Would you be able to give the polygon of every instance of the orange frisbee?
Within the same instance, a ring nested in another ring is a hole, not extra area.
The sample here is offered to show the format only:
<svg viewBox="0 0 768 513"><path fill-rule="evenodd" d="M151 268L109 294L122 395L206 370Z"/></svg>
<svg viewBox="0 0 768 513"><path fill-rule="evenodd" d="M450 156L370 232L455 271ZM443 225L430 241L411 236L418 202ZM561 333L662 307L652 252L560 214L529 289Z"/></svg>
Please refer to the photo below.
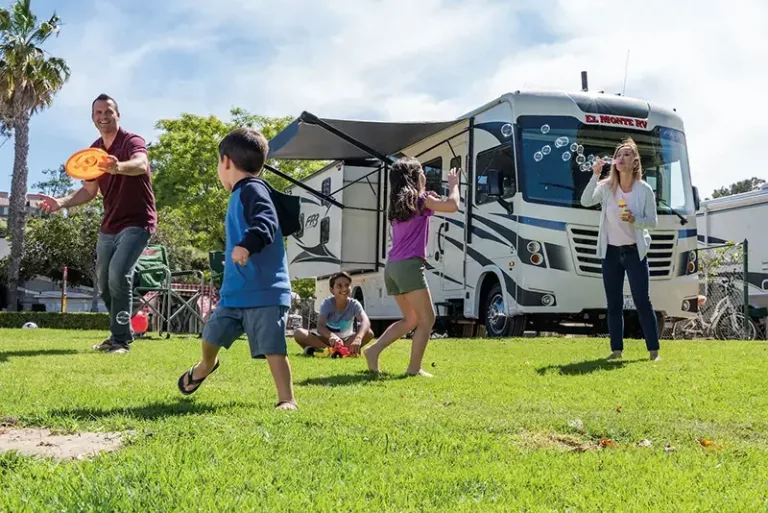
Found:
<svg viewBox="0 0 768 513"><path fill-rule="evenodd" d="M97 166L108 153L98 148L89 148L74 153L67 161L65 165L65 170L67 174L73 178L83 180L92 180L97 178L105 173Z"/></svg>

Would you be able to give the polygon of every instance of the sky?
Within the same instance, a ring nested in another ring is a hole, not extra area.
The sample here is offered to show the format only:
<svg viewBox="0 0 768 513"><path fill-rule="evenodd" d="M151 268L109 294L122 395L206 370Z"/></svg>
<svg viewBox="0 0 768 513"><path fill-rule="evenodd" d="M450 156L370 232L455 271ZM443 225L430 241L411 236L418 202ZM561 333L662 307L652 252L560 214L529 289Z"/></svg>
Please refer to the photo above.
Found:
<svg viewBox="0 0 768 513"><path fill-rule="evenodd" d="M505 93L521 89L580 90L580 71L588 71L590 89L621 93L676 109L685 124L693 183L705 198L714 189L754 175L768 180L768 168L760 156L768 111L768 101L757 98L768 87L768 44L763 33L768 23L768 3L764 0L649 0L642 2L607 0L254 0L136 0L130 2L103 0L32 0L33 10L44 19L56 10L64 23L60 35L47 43L45 50L68 61L72 74L50 108L35 116L30 127L29 186L40 180L44 169L57 168L72 153L91 144L99 136L89 117L92 99L104 91L118 100L124 127L150 141L157 140L156 121L186 113L227 117L232 106L269 116L296 116L306 109L322 117L404 121L453 119ZM0 191L10 191L13 157L13 140L0 147Z"/></svg>

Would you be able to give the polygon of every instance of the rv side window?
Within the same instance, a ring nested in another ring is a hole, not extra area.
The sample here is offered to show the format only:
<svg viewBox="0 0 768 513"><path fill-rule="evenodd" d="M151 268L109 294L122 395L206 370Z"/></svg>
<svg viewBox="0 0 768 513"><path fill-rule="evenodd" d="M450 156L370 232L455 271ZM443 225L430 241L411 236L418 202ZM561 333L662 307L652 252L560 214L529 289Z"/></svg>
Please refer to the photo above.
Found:
<svg viewBox="0 0 768 513"><path fill-rule="evenodd" d="M513 147L511 143L506 144L487 150L478 154L476 162L476 204L483 204L495 201L495 197L488 197L488 189L487 178L488 170L493 169L500 171L503 177L504 191L504 198L512 197L516 191L515 164L514 160Z"/></svg>
<svg viewBox="0 0 768 513"><path fill-rule="evenodd" d="M320 226L320 243L325 244L329 242L330 230L330 218L326 217L321 220Z"/></svg>
<svg viewBox="0 0 768 513"><path fill-rule="evenodd" d="M435 159L423 164L422 165L426 178L426 183L425 187L427 191L432 191L438 194L442 194L442 158L438 158Z"/></svg>
<svg viewBox="0 0 768 513"><path fill-rule="evenodd" d="M321 191L324 196L330 196L331 190L331 178L329 177L324 180L323 181L321 187ZM321 203L322 203L322 206L327 206L331 204L327 201L328 200L323 199Z"/></svg>

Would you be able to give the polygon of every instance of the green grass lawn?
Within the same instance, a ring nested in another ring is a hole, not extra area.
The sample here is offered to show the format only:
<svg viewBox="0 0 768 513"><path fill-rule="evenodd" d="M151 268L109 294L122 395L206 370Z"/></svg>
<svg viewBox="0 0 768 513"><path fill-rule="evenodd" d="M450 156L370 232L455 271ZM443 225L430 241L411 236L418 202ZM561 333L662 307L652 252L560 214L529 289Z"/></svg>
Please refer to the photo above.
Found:
<svg viewBox="0 0 768 513"><path fill-rule="evenodd" d="M275 393L265 360L249 360L245 340L221 355L222 367L190 398L183 398L175 386L179 375L197 360L198 339L138 340L127 355L93 354L89 347L103 338L101 333L22 330L0 332L0 416L14 416L24 425L75 430L131 430L127 446L89 461L49 462L12 454L0 455L0 511L301 511L485 511L768 511L768 345L764 342L662 342L662 362L649 363L643 343L628 340L624 363L606 364L607 340L586 339L433 340L428 348L424 366L435 378L403 378L410 343L402 340L383 354L380 367L391 374L376 379L363 374L364 360L309 359L299 356L297 345L290 348L299 412L274 412ZM618 446L584 451L568 449L597 443L608 437ZM707 438L715 444L705 449L698 441ZM651 440L652 447L637 447L641 440Z"/></svg>

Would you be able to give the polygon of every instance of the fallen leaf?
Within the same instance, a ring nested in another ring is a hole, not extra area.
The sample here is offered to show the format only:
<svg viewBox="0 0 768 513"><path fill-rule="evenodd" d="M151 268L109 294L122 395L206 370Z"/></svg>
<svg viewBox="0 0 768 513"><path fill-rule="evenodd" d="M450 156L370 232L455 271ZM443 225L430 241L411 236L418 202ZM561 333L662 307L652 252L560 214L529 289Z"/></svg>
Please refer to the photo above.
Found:
<svg viewBox="0 0 768 513"><path fill-rule="evenodd" d="M638 447L643 447L643 448L652 446L652 442L651 441L646 439L642 441L637 444Z"/></svg>
<svg viewBox="0 0 768 513"><path fill-rule="evenodd" d="M432 362L431 365L433 368L436 367L436 363L434 362Z"/></svg>
<svg viewBox="0 0 768 513"><path fill-rule="evenodd" d="M702 438L704 439L699 439L698 441L701 446L705 448L710 448L714 446L714 442L711 439L707 438Z"/></svg>
<svg viewBox="0 0 768 513"><path fill-rule="evenodd" d="M616 409L617 412L619 413L623 412L622 411L623 406L622 405L618 405Z"/></svg>
<svg viewBox="0 0 768 513"><path fill-rule="evenodd" d="M609 438L601 438L599 442L599 446L602 448L616 448L617 446L616 442Z"/></svg>

